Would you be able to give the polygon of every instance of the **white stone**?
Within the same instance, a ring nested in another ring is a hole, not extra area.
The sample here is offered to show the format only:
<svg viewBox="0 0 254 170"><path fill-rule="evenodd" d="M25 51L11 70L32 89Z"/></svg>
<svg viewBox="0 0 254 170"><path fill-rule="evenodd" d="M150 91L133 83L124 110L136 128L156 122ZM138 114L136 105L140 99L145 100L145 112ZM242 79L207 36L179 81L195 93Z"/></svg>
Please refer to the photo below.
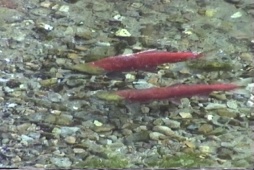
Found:
<svg viewBox="0 0 254 170"><path fill-rule="evenodd" d="M118 29L120 30L116 31L115 35L119 37L130 37L131 35L128 30L124 29Z"/></svg>

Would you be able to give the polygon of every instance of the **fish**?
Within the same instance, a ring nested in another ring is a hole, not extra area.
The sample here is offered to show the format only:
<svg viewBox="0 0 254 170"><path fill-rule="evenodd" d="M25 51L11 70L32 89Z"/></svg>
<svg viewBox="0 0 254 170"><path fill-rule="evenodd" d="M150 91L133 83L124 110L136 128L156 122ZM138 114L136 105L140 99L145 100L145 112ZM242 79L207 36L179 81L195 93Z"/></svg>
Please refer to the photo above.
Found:
<svg viewBox="0 0 254 170"><path fill-rule="evenodd" d="M208 95L212 92L217 91L227 91L236 89L241 87L243 87L236 84L228 83L217 83L213 84L196 84L190 85L184 84L172 86L164 87L155 87L144 89L132 89L120 90L112 92L104 92L98 94L97 96L101 99L117 101L122 100L130 101L135 102L146 102L158 100L163 100L175 98L179 98L190 97L198 95Z"/></svg>
<svg viewBox="0 0 254 170"><path fill-rule="evenodd" d="M159 65L166 63L172 63L181 62L192 59L196 59L202 57L204 53L184 52L173 52L163 51L151 50L147 50L141 52L130 54L107 57L96 61L81 64L77 64L71 67L71 69L78 71L87 73L92 74L102 74L112 72L124 72L129 71L144 70L148 70L151 68L155 68Z"/></svg>

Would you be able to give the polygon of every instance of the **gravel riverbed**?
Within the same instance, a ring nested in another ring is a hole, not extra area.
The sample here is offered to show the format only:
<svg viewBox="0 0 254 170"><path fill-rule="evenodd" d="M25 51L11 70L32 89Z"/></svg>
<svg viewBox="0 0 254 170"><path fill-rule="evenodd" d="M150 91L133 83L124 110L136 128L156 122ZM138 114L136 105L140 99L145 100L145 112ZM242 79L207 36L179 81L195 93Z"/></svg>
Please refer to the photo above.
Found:
<svg viewBox="0 0 254 170"><path fill-rule="evenodd" d="M0 71L0 109L0 167L72 168L148 168L191 167L236 167L249 168L254 166L254 76L254 31L254 0L128 0L0 0ZM206 57L197 60L173 64L165 64L147 71L136 71L103 75L90 75L68 70L69 65L97 60L104 57L132 53L149 49L200 52L212 50ZM215 92L207 96L197 96L190 98L142 103L134 102L112 102L98 99L94 94L100 90L140 89L152 87L161 87L179 84L217 83L239 83L243 85L242 89L226 92Z"/></svg>

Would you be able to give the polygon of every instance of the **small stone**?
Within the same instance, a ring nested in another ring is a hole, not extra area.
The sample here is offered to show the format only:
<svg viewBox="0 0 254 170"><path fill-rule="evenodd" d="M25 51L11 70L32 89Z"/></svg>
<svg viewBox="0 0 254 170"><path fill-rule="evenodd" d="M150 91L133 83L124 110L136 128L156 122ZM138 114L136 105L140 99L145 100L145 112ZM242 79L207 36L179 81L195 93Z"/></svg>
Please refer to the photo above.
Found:
<svg viewBox="0 0 254 170"><path fill-rule="evenodd" d="M209 146L203 145L204 146L200 146L199 148L201 152L207 154L205 153L210 153L211 152L211 148Z"/></svg>
<svg viewBox="0 0 254 170"><path fill-rule="evenodd" d="M56 118L56 120L55 124L62 125L70 125L73 121L73 116L72 115L62 114L60 115Z"/></svg>
<svg viewBox="0 0 254 170"><path fill-rule="evenodd" d="M86 151L84 149L80 148L73 148L73 152L76 153L84 153Z"/></svg>
<svg viewBox="0 0 254 170"><path fill-rule="evenodd" d="M208 9L205 11L205 15L208 17L213 17L215 15L216 11L215 9Z"/></svg>
<svg viewBox="0 0 254 170"><path fill-rule="evenodd" d="M39 164L35 164L34 166L37 168L47 168L45 166L47 165Z"/></svg>
<svg viewBox="0 0 254 170"><path fill-rule="evenodd" d="M59 110L51 110L50 113L56 115L60 115L61 113L61 111Z"/></svg>
<svg viewBox="0 0 254 170"><path fill-rule="evenodd" d="M90 40L96 36L97 34L98 33L90 29L81 28L77 28L76 31L76 36L86 40ZM92 49L90 50L92 50L90 55L93 55L95 51L96 52L98 53L100 51L97 51L97 49L101 49L101 50L104 48L97 47ZM78 49L83 51L88 49L86 49L86 48L84 49ZM106 50L102 51L103 52ZM106 47L105 49L107 49Z"/></svg>
<svg viewBox="0 0 254 170"><path fill-rule="evenodd" d="M131 82L134 81L136 77L135 76L135 75L128 73L125 75L125 79L127 82Z"/></svg>
<svg viewBox="0 0 254 170"><path fill-rule="evenodd" d="M102 123L97 120L95 120L94 123L95 126L102 126L104 124Z"/></svg>
<svg viewBox="0 0 254 170"><path fill-rule="evenodd" d="M27 130L31 125L30 123L24 123L17 126L18 133L19 131L21 134L26 132Z"/></svg>
<svg viewBox="0 0 254 170"><path fill-rule="evenodd" d="M230 100L228 101L227 102L227 107L235 110L238 108L237 102L234 100Z"/></svg>
<svg viewBox="0 0 254 170"><path fill-rule="evenodd" d="M157 132L151 132L149 135L150 139L155 140L167 139L166 138L166 136L164 134Z"/></svg>
<svg viewBox="0 0 254 170"><path fill-rule="evenodd" d="M239 11L237 12L232 15L231 14L231 18L240 18L242 15L243 14Z"/></svg>
<svg viewBox="0 0 254 170"><path fill-rule="evenodd" d="M57 102L55 103L61 102L63 98L60 94L56 93L49 93L48 95L48 99L52 102Z"/></svg>
<svg viewBox="0 0 254 170"><path fill-rule="evenodd" d="M41 3L40 2L40 6L46 8L50 8L50 7L52 4L53 3L48 0L45 1Z"/></svg>
<svg viewBox="0 0 254 170"><path fill-rule="evenodd" d="M153 131L156 131L164 134L168 136L174 135L175 134L169 127L165 126L155 126L153 129Z"/></svg>
<svg viewBox="0 0 254 170"><path fill-rule="evenodd" d="M116 21L123 21L124 18L125 20L125 17L120 15L121 14L118 14L116 15L112 18Z"/></svg>
<svg viewBox="0 0 254 170"><path fill-rule="evenodd" d="M58 10L61 12L67 12L65 13L69 12L69 6L65 5L62 5Z"/></svg>
<svg viewBox="0 0 254 170"><path fill-rule="evenodd" d="M18 156L17 155L10 160L14 163L22 162L21 161L23 160Z"/></svg>
<svg viewBox="0 0 254 170"><path fill-rule="evenodd" d="M213 126L209 124L204 124L200 126L198 130L200 132L204 134L206 134L212 131L213 130Z"/></svg>
<svg viewBox="0 0 254 170"><path fill-rule="evenodd" d="M60 168L69 168L72 164L72 163L69 158L61 157L51 157L50 159L51 163L55 165Z"/></svg>
<svg viewBox="0 0 254 170"><path fill-rule="evenodd" d="M150 108L145 106L142 106L141 109L142 113L146 114L150 112Z"/></svg>
<svg viewBox="0 0 254 170"><path fill-rule="evenodd" d="M194 143L191 141L184 141L184 143L187 147L191 148L195 148L196 147Z"/></svg>
<svg viewBox="0 0 254 170"><path fill-rule="evenodd" d="M218 150L217 154L219 158L224 159L232 159L233 154L234 156L234 151L232 149L221 147L222 148L218 148Z"/></svg>
<svg viewBox="0 0 254 170"><path fill-rule="evenodd" d="M130 37L131 35L128 30L124 29L119 29L115 34L116 36L121 37Z"/></svg>
<svg viewBox="0 0 254 170"><path fill-rule="evenodd" d="M22 141L31 142L34 140L32 137L22 134L21 137Z"/></svg>
<svg viewBox="0 0 254 170"><path fill-rule="evenodd" d="M55 62L59 65L65 65L66 63L66 59L62 58L57 58Z"/></svg>
<svg viewBox="0 0 254 170"><path fill-rule="evenodd" d="M167 126L173 129L179 129L180 127L180 125L181 123L177 121L166 118L164 119L162 119L166 126Z"/></svg>
<svg viewBox="0 0 254 170"><path fill-rule="evenodd" d="M148 141L149 139L149 132L147 131L141 131L139 132L133 133L130 135L126 137L126 142L128 143L141 142Z"/></svg>
<svg viewBox="0 0 254 170"><path fill-rule="evenodd" d="M132 134L132 131L128 129L123 129L122 132L123 135L128 136Z"/></svg>
<svg viewBox="0 0 254 170"><path fill-rule="evenodd" d="M37 28L47 30L45 31L50 31L54 29L54 27L48 24L41 22L37 22L36 25Z"/></svg>
<svg viewBox="0 0 254 170"><path fill-rule="evenodd" d="M213 115L209 114L206 116L207 120L211 121L213 119Z"/></svg>
<svg viewBox="0 0 254 170"><path fill-rule="evenodd" d="M231 111L227 109L219 109L217 112L219 116L223 117L234 118L237 116L237 112Z"/></svg>
<svg viewBox="0 0 254 170"><path fill-rule="evenodd" d="M191 113L185 112L180 112L179 115L183 118L188 119L192 118L192 117Z"/></svg>
<svg viewBox="0 0 254 170"><path fill-rule="evenodd" d="M96 126L92 129L96 132L108 132L114 129L114 126L110 125L104 125L100 126Z"/></svg>
<svg viewBox="0 0 254 170"><path fill-rule="evenodd" d="M143 125L142 125L138 127L140 128L139 129L142 131L147 131L147 126Z"/></svg>
<svg viewBox="0 0 254 170"><path fill-rule="evenodd" d="M214 103L210 103L204 108L207 110L220 109L228 107L224 104Z"/></svg>
<svg viewBox="0 0 254 170"><path fill-rule="evenodd" d="M61 136L66 137L74 134L81 129L77 127L67 127L64 126L59 129L57 128L53 128L57 130L54 130L59 134L61 134Z"/></svg>
<svg viewBox="0 0 254 170"><path fill-rule="evenodd" d="M55 127L52 131L52 134L57 136L61 134L61 129Z"/></svg>
<svg viewBox="0 0 254 170"><path fill-rule="evenodd" d="M162 118L157 118L159 119L155 119L153 122L154 125L162 125L163 123L163 122Z"/></svg>
<svg viewBox="0 0 254 170"><path fill-rule="evenodd" d="M69 136L64 139L66 142L66 143L70 144L74 144L76 142L76 138L72 136Z"/></svg>
<svg viewBox="0 0 254 170"><path fill-rule="evenodd" d="M154 131L164 134L164 135L172 137L177 139L182 140L185 138L181 136L176 133L168 127L164 126L156 126L153 128L153 132Z"/></svg>

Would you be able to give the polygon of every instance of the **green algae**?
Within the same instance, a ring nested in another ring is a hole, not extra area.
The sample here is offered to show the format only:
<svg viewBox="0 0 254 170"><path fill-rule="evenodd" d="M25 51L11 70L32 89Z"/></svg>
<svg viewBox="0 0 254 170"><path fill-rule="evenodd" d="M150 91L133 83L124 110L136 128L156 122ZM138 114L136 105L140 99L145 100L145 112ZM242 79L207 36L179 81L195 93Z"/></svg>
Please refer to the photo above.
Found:
<svg viewBox="0 0 254 170"><path fill-rule="evenodd" d="M105 159L96 157L88 157L84 162L80 162L74 167L77 168L126 168L128 165L128 161L121 157L117 156L112 156L110 157L107 158L109 159Z"/></svg>
<svg viewBox="0 0 254 170"><path fill-rule="evenodd" d="M163 156L162 158L150 159L148 160L150 161L145 161L146 166L149 167L169 168L176 167L184 167L184 168L212 166L212 161L207 159L200 156L200 154L194 153L184 153L179 155L173 156ZM93 156L89 157L84 161L80 162L74 166L76 167L74 168L128 168L134 165L130 164L131 161L129 161L121 156L116 155L114 156L110 156L106 159Z"/></svg>
<svg viewBox="0 0 254 170"><path fill-rule="evenodd" d="M200 154L196 153L184 153L179 155L173 156L163 156L160 160L152 161L147 163L149 167L158 167L163 168L180 167L190 168L193 167L206 167L212 164L213 163L209 160L200 156Z"/></svg>

